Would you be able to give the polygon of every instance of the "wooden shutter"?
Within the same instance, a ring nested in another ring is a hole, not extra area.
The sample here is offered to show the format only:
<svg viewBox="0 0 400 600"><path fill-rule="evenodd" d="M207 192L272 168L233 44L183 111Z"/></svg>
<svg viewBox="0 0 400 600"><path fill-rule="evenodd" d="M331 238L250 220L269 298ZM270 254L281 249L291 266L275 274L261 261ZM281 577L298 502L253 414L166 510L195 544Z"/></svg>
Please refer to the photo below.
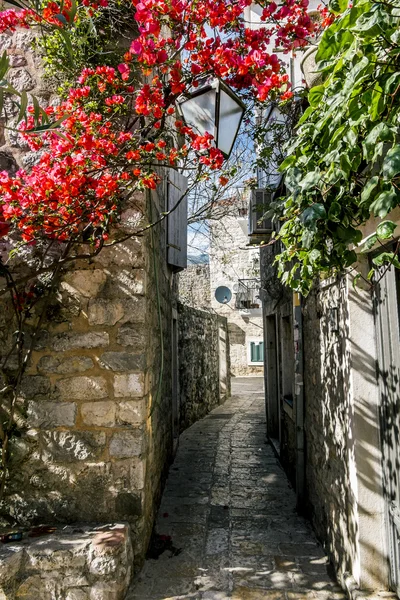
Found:
<svg viewBox="0 0 400 600"><path fill-rule="evenodd" d="M251 192L249 221L250 229L250 234L257 234L272 233L272 218L264 219L262 218L269 208L271 201L271 194L269 191L262 189L256 189Z"/></svg>
<svg viewBox="0 0 400 600"><path fill-rule="evenodd" d="M172 211L167 218L167 261L174 271L179 271L187 267L187 197L181 199L187 188L187 179L183 176L172 169L168 176L168 183L167 192L168 196L167 201L168 211Z"/></svg>

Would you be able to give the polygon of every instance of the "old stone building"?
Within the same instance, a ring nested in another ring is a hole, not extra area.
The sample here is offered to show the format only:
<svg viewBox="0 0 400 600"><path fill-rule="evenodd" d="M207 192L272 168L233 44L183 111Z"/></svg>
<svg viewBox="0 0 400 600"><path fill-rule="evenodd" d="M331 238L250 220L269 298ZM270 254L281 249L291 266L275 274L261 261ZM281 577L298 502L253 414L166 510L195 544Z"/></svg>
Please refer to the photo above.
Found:
<svg viewBox="0 0 400 600"><path fill-rule="evenodd" d="M351 276L343 276L319 282L306 299L293 296L272 309L271 299L264 295L264 313L266 337L266 375L268 432L296 489L299 509L309 516L334 565L341 583L355 598L358 590L398 590L397 529L397 475L399 449L397 443L399 389L396 375L399 365L397 354L399 327L398 273L390 269L374 290L360 286L353 288ZM263 260L265 266L271 263L270 251L265 250ZM359 267L366 271L368 260L364 258Z"/></svg>
<svg viewBox="0 0 400 600"><path fill-rule="evenodd" d="M377 598L379 591L399 592L399 525L397 472L399 465L398 429L399 383L398 374L399 309L398 272L390 268L376 286L353 284L354 274L339 274L334 278L317 281L307 299L291 293L278 280L274 263L276 254L280 252L279 242L261 249L261 283L265 340L265 380L268 435L296 491L298 509L309 517L333 564L339 581L352 598ZM260 189L280 180L276 165L272 165L270 174L258 173ZM358 271L366 277L373 252L359 255ZM376 229L379 220L371 219L363 229L363 240ZM399 223L399 214L397 209L386 217ZM306 73L306 78L312 86L316 73ZM295 81L300 59L291 71ZM286 194L282 183L276 196ZM279 230L279 223L271 223L269 228Z"/></svg>
<svg viewBox="0 0 400 600"><path fill-rule="evenodd" d="M361 284L353 286L353 275L340 274L336 277L316 282L308 298L303 298L287 289L278 280L273 260L280 251L279 243L261 248L261 291L265 340L265 380L268 435L297 493L297 509L309 517L333 564L339 581L351 598L395 597L388 590L399 593L399 494L397 473L399 466L398 432L399 428L399 306L398 272L390 268L374 288ZM305 77L308 86L315 85L315 46L309 49L304 58L292 58L289 65L289 74L294 87ZM276 198L286 193L275 164L271 162L269 172L258 172L258 188L263 189L277 188ZM366 277L373 252L359 255L358 271ZM363 239L376 230L379 220L371 219L363 229ZM248 17L255 28L260 26L258 11L250 9ZM279 223L270 222L264 241L270 241L272 229L279 230ZM399 214L397 209L386 217L399 224ZM272 111L266 117L272 123L277 113ZM267 193L265 207L266 211L272 195ZM267 143L272 140L267 130ZM400 234L398 226L394 236Z"/></svg>
<svg viewBox="0 0 400 600"><path fill-rule="evenodd" d="M210 223L209 248L209 262L205 264L192 264L179 277L179 297L186 303L226 318L228 322L230 357L230 368L233 376L248 375L262 375L264 355L259 273L259 249L249 247L248 222L249 208L247 199L235 198L233 202L235 209L231 209L221 218Z"/></svg>
<svg viewBox="0 0 400 600"><path fill-rule="evenodd" d="M155 193L137 194L125 208L119 228L128 235L139 222L160 222L144 234L103 250L91 260L76 260L63 273L61 282L50 304L25 377L18 407L18 434L11 439L11 458L5 498L0 510L3 521L25 527L43 523L58 524L95 523L95 530L79 529L82 538L73 537L77 529L60 530L57 544L52 537L37 545L14 545L1 557L0 596L4 598L57 598L123 598L135 564L140 565L148 546L163 485L181 430L224 400L229 393L229 376L226 320L177 304L175 273L186 266L186 204L182 200L169 219L160 219L161 213L172 208L185 190L186 179L176 173L166 175ZM44 103L53 101L52 91L44 85L40 64L32 51L33 32L18 31L0 36L0 49L6 49L11 58L10 80L18 90L33 90ZM14 172L20 166L29 167L36 158L12 129L3 136L0 151L1 168ZM7 355L13 341L13 314L9 302L2 300L0 315L1 360ZM203 337L208 342L201 347L201 364L196 339ZM4 264L8 258L8 247L4 243L1 249ZM114 527L103 529L109 523L125 523ZM54 558L47 563L45 557L54 552ZM193 370L191 360L196 360L197 370Z"/></svg>
<svg viewBox="0 0 400 600"><path fill-rule="evenodd" d="M222 219L214 222L211 227L210 266L211 309L218 314L227 318L229 331L231 372L234 376L245 375L263 375L263 338L259 273L259 248L252 249L249 245L248 228L248 200L238 203L236 216L229 214Z"/></svg>

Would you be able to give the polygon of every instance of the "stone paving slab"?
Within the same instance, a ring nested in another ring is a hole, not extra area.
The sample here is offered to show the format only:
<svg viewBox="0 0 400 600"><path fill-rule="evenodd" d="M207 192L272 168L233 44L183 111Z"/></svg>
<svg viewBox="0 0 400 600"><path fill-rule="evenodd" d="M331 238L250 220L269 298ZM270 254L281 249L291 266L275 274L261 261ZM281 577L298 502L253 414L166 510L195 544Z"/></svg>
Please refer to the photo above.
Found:
<svg viewBox="0 0 400 600"><path fill-rule="evenodd" d="M177 556L167 550L156 559L148 559L130 591L126 600L345 600L346 596L331 576L328 562L307 521L295 513L296 497L271 448L266 441L266 429L261 378L237 378L234 387L235 395L222 406L184 432L180 439L179 449L168 479L157 520L157 534L171 536L174 547L182 549Z"/></svg>

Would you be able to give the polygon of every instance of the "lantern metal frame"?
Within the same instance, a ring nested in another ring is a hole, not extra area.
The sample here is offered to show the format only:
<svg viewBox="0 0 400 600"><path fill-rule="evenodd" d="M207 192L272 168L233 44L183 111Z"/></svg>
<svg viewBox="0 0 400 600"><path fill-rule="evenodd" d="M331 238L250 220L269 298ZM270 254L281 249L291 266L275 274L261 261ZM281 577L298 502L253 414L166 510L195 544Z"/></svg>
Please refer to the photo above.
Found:
<svg viewBox="0 0 400 600"><path fill-rule="evenodd" d="M182 108L182 106L185 102L193 100L207 93L212 90L216 91L214 122L214 135L215 145L221 152L226 160L228 159L235 144L242 122L246 109L246 105L235 93L232 89L218 78L211 79L207 79L205 83L184 96L182 96L178 99L177 104L180 114L186 124L190 126L190 123L186 122ZM230 149L229 153L224 152L219 146L220 132L219 128L220 124L221 92L222 91L227 94L236 104L242 111Z"/></svg>

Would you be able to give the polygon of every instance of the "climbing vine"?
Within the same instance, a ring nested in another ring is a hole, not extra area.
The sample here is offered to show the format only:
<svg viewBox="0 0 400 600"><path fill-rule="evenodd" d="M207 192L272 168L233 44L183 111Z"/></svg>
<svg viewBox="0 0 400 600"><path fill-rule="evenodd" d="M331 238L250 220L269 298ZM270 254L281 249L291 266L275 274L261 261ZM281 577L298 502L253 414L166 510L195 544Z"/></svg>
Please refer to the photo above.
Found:
<svg viewBox="0 0 400 600"><path fill-rule="evenodd" d="M400 154L399 131L400 105L398 100L400 87L400 4L398 0L373 1L357 0L347 6L347 0L332 0L329 8L334 20L324 32L319 43L316 59L324 79L323 83L312 88L308 94L309 106L299 121L297 130L281 166L288 194L276 209L275 216L282 224L279 236L285 247L277 259L280 277L294 289L307 294L316 275L327 274L353 266L357 261L356 247L362 242L361 251L367 252L377 246L382 249L373 259L373 268L368 276L372 280L376 268L391 264L400 267L396 253L384 247L391 240L397 224L385 217L400 204ZM363 240L360 228L372 215L381 219L375 232Z"/></svg>

